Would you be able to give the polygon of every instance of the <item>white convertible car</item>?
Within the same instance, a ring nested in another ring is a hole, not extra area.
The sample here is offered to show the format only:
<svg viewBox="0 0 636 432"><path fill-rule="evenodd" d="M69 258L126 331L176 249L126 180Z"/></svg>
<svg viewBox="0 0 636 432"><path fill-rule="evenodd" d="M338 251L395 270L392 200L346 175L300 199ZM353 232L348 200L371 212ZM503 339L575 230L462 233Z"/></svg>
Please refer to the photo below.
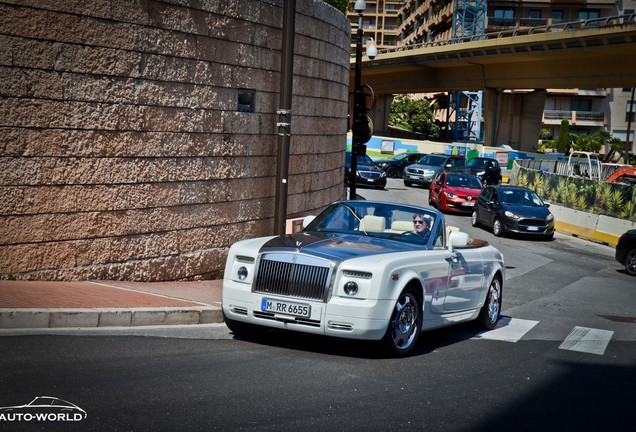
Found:
<svg viewBox="0 0 636 432"><path fill-rule="evenodd" d="M345 338L381 340L392 355L403 356L412 352L422 331L474 320L486 329L493 329L500 317L505 266L502 254L484 241L469 238L467 234L446 226L443 214L431 208L386 202L360 200L335 202L316 217L306 217L303 231L289 235L251 239L237 242L231 247L226 264L223 287L223 312L226 325L237 335L267 328L282 329Z"/></svg>

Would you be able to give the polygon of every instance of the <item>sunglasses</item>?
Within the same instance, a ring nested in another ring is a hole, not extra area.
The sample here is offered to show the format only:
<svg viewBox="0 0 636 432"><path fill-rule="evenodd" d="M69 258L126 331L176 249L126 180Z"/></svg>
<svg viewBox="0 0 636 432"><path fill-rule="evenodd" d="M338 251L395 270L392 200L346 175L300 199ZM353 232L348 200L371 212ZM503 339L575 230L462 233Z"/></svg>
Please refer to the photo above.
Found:
<svg viewBox="0 0 636 432"><path fill-rule="evenodd" d="M425 222L422 220L414 220L413 223L416 224L422 224Z"/></svg>

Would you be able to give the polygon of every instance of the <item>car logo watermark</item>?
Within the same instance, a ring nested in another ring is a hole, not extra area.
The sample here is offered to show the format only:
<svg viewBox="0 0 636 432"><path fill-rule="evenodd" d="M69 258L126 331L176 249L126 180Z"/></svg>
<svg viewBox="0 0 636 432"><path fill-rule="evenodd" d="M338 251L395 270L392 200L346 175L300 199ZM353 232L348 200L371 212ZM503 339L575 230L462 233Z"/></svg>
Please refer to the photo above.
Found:
<svg viewBox="0 0 636 432"><path fill-rule="evenodd" d="M0 424L6 422L76 422L81 421L87 418L87 414L85 410L70 402L55 397L45 396L38 396L29 403L24 405L0 407Z"/></svg>

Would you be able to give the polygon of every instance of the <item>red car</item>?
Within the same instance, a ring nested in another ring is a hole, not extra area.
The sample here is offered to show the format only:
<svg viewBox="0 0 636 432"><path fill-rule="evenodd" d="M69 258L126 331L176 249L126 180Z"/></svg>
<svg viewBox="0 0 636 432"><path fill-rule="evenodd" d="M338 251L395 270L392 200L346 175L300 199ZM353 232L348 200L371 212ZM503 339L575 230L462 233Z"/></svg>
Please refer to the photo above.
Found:
<svg viewBox="0 0 636 432"><path fill-rule="evenodd" d="M483 187L479 178L475 175L460 173L441 171L435 178L431 184L429 190L429 205L437 207L441 211L451 211L472 212L476 198L478 197Z"/></svg>

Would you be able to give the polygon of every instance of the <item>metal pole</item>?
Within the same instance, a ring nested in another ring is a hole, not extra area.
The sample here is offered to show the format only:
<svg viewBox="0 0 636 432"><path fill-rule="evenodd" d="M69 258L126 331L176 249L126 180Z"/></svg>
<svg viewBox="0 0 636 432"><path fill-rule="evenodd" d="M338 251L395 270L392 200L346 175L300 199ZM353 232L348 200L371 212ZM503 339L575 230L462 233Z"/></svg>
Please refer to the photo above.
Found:
<svg viewBox="0 0 636 432"><path fill-rule="evenodd" d="M284 8L283 35L281 53L280 95L278 115L279 115L278 130L278 149L276 187L275 234L280 235L285 234L287 212L288 178L291 120L294 45L296 0L284 0Z"/></svg>
<svg viewBox="0 0 636 432"><path fill-rule="evenodd" d="M630 105L630 109L628 114L628 118L627 133L625 144L625 164L629 164L629 148L631 131L632 119L636 114L634 112L634 106L635 92L636 88L632 88L631 93ZM633 139L632 141L632 148L633 146Z"/></svg>
<svg viewBox="0 0 636 432"><path fill-rule="evenodd" d="M356 57L354 83L354 93L353 122L357 121L360 115L362 105L364 102L364 96L361 87L361 64L362 58L363 16L363 12L358 12L359 17L358 24L356 47ZM356 128L352 128L351 169L349 175L350 199L355 200L357 195L356 190L358 148L361 144L359 135L356 132Z"/></svg>

